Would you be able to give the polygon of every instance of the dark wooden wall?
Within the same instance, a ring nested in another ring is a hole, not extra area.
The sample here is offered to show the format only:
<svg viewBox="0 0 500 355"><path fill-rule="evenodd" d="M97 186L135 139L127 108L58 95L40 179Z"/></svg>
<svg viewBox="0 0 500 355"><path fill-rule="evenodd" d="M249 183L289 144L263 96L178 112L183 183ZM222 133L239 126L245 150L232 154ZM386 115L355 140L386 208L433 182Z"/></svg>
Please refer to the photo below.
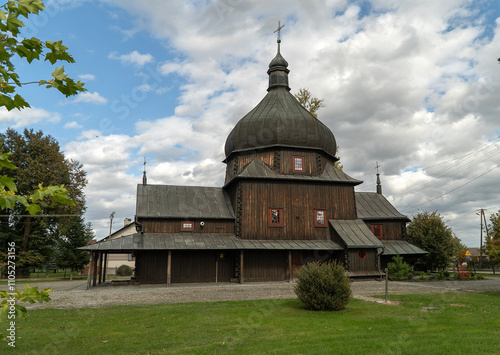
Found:
<svg viewBox="0 0 500 355"><path fill-rule="evenodd" d="M217 282L229 282L234 277L235 263L235 252L224 251L224 261L217 261L217 251L172 251L172 283L207 282L216 282L216 268L218 272L217 277Z"/></svg>
<svg viewBox="0 0 500 355"><path fill-rule="evenodd" d="M218 252L213 250L205 251L181 251L173 250L171 253L172 257L171 264L171 282L176 283L199 282L216 282L216 268L218 272L217 277L217 282L228 282L235 277L235 268L239 252L225 251L223 261L217 261L217 256ZM167 283L167 273L168 251L155 252L145 251L140 252L136 252L136 278L140 283L147 284Z"/></svg>
<svg viewBox="0 0 500 355"><path fill-rule="evenodd" d="M176 233L181 232L181 221L194 221L194 230L190 232L199 233L234 233L234 221L232 220L197 219L190 218L182 219L173 219L151 218L140 218L139 221L143 226L145 233ZM202 220L206 224L202 227L199 225Z"/></svg>
<svg viewBox="0 0 500 355"><path fill-rule="evenodd" d="M305 150L300 150L282 149L280 150L255 151L232 156L227 162L225 183L227 183L243 170L253 159L258 158L271 169L277 173L284 174L297 174L317 176L322 174L328 162L332 164L335 162L320 152ZM300 156L304 157L304 172L298 173L293 171L294 156Z"/></svg>
<svg viewBox="0 0 500 355"><path fill-rule="evenodd" d="M241 197L235 198L236 206L237 223L241 224L241 232L236 228L238 235L245 239L284 239L288 240L295 239L302 240L327 239L327 227L315 227L315 209L326 209L326 219L356 219L354 188L351 186L333 185L317 183L302 183L283 181L262 181L246 180L239 183L240 192L235 193ZM269 208L283 208L283 227L269 227Z"/></svg>
<svg viewBox="0 0 500 355"><path fill-rule="evenodd" d="M257 251L249 250L244 251L244 267L243 269L244 281L280 281L287 280L288 252L286 251L275 251L261 250Z"/></svg>
<svg viewBox="0 0 500 355"><path fill-rule="evenodd" d="M377 249L364 249L367 254L366 259L359 259L358 254L359 249L350 249L347 251L348 255L348 271L355 272L372 272L378 270Z"/></svg>
<svg viewBox="0 0 500 355"><path fill-rule="evenodd" d="M368 221L364 221L371 231L371 226L375 224L382 225L382 240L404 240L406 237L406 222L402 221L393 221L389 222L385 220L379 220L377 221L372 220Z"/></svg>
<svg viewBox="0 0 500 355"><path fill-rule="evenodd" d="M135 275L138 282L145 284L167 283L167 251L155 252L149 252L139 251L135 253L136 257L136 270Z"/></svg>

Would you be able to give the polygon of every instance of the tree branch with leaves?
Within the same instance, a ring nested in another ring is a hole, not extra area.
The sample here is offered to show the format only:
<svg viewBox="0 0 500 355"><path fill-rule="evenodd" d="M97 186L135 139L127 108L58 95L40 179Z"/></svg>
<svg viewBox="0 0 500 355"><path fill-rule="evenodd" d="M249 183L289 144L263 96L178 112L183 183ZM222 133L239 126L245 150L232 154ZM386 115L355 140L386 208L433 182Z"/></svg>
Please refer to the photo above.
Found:
<svg viewBox="0 0 500 355"><path fill-rule="evenodd" d="M27 18L31 15L39 15L45 8L42 0L19 0L17 1L9 1L0 7L0 105L9 110L26 108L30 106L21 95L15 93L17 88L30 84L36 84L50 88L55 88L67 97L86 91L82 82L71 79L64 71L64 66L58 67L51 73L51 78L33 81L34 80L22 82L13 63L14 58L24 58L30 65L34 60L41 61L48 61L53 65L59 62L75 63L74 59L67 51L67 47L63 45L61 41L42 41L36 37L20 39L21 30L25 25L21 18Z"/></svg>

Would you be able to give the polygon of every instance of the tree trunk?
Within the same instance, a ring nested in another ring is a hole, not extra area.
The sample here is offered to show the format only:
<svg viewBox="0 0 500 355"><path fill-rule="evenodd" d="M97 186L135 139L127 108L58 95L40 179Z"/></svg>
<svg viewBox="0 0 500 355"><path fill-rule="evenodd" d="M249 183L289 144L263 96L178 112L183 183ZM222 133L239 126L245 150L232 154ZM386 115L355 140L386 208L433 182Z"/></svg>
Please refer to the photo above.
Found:
<svg viewBox="0 0 500 355"><path fill-rule="evenodd" d="M23 237L22 250L23 252L27 252L28 250L29 237L31 232L32 226L32 217L30 216L26 218L24 233Z"/></svg>
<svg viewBox="0 0 500 355"><path fill-rule="evenodd" d="M28 251L29 243L29 237L31 233L32 227L32 217L30 217L32 216L26 217L24 229L23 239L21 249L22 252L26 252ZM29 267L25 266L24 266L16 268L16 273L17 277L22 278L29 278L30 274L30 272Z"/></svg>
<svg viewBox="0 0 500 355"><path fill-rule="evenodd" d="M71 269L70 276L70 281L72 281L73 273L73 269Z"/></svg>

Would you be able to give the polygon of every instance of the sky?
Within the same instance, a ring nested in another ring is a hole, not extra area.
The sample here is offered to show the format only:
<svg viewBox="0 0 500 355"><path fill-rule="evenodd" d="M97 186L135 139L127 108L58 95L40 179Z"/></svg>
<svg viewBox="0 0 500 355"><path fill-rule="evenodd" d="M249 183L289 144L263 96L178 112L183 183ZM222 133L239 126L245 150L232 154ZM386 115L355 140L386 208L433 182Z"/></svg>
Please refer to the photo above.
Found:
<svg viewBox="0 0 500 355"><path fill-rule="evenodd" d="M375 191L377 161L384 194L399 211L409 217L424 211L437 211L465 245L476 248L480 242L480 219L476 212L483 207L488 216L500 210L500 58L500 5L494 0L384 0L362 1L326 0L251 1L235 0L194 1L126 0L45 0L47 11L27 21L22 36L54 41L62 40L77 63L65 64L66 73L86 83L87 92L68 98L55 91L30 85L19 91L32 107L21 111L0 111L0 130L34 128L57 139L66 157L81 162L88 176L86 221L91 222L98 240L109 234L110 214L114 211L113 230L122 227L124 218L134 218L136 185L142 182L143 162L145 157L148 183L178 185L223 186L225 172L223 145L233 126L265 96L268 83L267 67L276 53L276 30L279 20L285 25L281 32L281 54L289 62L291 92L306 88L316 97L324 99L325 106L318 111L318 118L332 130L340 148L338 155L347 174L364 182L356 191ZM54 68L45 63L28 64L19 60L16 68L23 81L47 79Z"/></svg>

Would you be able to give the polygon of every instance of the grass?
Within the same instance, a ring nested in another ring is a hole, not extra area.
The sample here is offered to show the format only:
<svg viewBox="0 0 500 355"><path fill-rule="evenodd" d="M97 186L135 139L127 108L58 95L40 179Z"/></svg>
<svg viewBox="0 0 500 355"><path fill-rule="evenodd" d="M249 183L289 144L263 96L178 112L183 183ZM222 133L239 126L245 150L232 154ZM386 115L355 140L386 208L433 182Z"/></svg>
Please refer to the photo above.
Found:
<svg viewBox="0 0 500 355"><path fill-rule="evenodd" d="M17 321L17 334L16 351L23 354L71 353L84 354L186 354L222 354L226 353L249 354L323 354L331 353L346 354L416 354L497 353L500 348L500 329L497 324L500 317L500 293L450 293L433 295L407 295L391 297L402 302L399 306L386 305L352 300L345 311L337 312L321 312L305 311L298 300L273 300L172 304L148 306L125 306L104 308L67 310L49 309L31 310L28 319ZM13 350L4 342L0 342L0 352L5 353ZM424 311L421 307L437 307L437 310ZM5 321L0 330L5 333Z"/></svg>

